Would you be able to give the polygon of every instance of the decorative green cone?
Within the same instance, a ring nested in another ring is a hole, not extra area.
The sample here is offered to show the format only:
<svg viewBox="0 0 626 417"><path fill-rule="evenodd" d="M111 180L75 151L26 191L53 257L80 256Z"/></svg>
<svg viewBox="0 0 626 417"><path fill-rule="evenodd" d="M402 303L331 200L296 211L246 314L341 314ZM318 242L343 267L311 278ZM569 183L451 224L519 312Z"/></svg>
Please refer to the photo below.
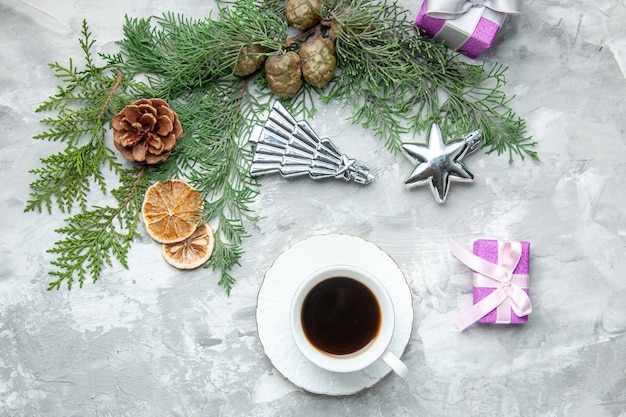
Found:
<svg viewBox="0 0 626 417"><path fill-rule="evenodd" d="M291 51L283 55L277 55L268 57L265 64L266 75L269 89L280 99L288 99L294 96L303 85L300 57L295 52Z"/></svg>
<svg viewBox="0 0 626 417"><path fill-rule="evenodd" d="M317 37L304 43L299 50L299 56L301 61L302 73L305 81L309 84L315 87L320 88L324 87L334 76L336 65L335 49L331 41L321 37Z"/></svg>

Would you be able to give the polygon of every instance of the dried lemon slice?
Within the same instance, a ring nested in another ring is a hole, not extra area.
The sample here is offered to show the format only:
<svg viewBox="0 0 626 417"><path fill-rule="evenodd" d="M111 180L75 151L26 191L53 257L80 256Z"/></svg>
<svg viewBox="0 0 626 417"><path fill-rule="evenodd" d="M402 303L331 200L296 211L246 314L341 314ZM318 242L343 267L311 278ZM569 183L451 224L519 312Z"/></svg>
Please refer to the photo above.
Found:
<svg viewBox="0 0 626 417"><path fill-rule="evenodd" d="M183 180L171 179L162 183L155 183L147 189L142 206L142 217L148 233L155 241L162 243L170 243L182 241L192 235L196 229L202 213L202 195Z"/></svg>
<svg viewBox="0 0 626 417"><path fill-rule="evenodd" d="M209 223L201 226L188 238L180 242L162 245L162 255L169 264L180 269L194 269L204 264L212 256L215 241L213 231Z"/></svg>

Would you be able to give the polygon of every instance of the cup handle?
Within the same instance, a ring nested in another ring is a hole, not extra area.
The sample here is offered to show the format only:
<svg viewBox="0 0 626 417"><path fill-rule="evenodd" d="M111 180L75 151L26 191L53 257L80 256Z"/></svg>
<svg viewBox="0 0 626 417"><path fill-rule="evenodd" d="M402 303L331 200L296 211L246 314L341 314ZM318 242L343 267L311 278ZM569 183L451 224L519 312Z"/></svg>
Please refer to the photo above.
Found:
<svg viewBox="0 0 626 417"><path fill-rule="evenodd" d="M405 377L408 373L408 369L406 365L399 359L394 354L387 350L384 353L381 358L387 365L391 367L394 372L401 377Z"/></svg>

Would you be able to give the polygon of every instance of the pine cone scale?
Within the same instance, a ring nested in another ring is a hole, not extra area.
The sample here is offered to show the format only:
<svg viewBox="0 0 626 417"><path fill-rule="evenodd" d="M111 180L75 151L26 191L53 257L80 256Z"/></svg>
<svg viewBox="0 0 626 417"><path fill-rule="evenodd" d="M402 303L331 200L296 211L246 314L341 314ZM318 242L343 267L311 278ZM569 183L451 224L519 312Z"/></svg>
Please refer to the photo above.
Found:
<svg viewBox="0 0 626 417"><path fill-rule="evenodd" d="M133 160L138 161L145 161L147 152L147 145L144 141L143 143L139 143L132 147L131 155L132 155Z"/></svg>
<svg viewBox="0 0 626 417"><path fill-rule="evenodd" d="M156 124L156 119L153 114L149 113L145 113L140 116L139 122L141 126L142 131L147 132L151 131L155 126Z"/></svg>
<svg viewBox="0 0 626 417"><path fill-rule="evenodd" d="M122 147L130 147L139 141L140 137L139 135L135 134L129 132L125 135L119 139L119 142Z"/></svg>
<svg viewBox="0 0 626 417"><path fill-rule="evenodd" d="M141 115L142 114L149 113L156 114L156 110L151 103L142 103L138 105L137 108Z"/></svg>
<svg viewBox="0 0 626 417"><path fill-rule="evenodd" d="M171 120L167 117L163 116L160 116L156 121L154 128L155 131L157 135L162 136L168 135L168 134L172 132L173 128L173 124Z"/></svg>

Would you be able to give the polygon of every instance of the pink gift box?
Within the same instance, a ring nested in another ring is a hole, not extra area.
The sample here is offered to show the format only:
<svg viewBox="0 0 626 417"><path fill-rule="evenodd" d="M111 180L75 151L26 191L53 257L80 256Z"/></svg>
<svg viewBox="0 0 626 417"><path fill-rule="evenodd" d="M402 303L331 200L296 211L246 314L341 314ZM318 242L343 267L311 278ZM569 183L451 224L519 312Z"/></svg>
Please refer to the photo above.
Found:
<svg viewBox="0 0 626 417"><path fill-rule="evenodd" d="M461 16L454 19L442 19L431 17L426 14L428 0L424 0L415 22L417 26L421 28L424 34L434 39L442 40L447 47L454 50L465 54L471 58L475 58L491 46L507 16L505 13L497 12L485 7L473 7Z"/></svg>
<svg viewBox="0 0 626 417"><path fill-rule="evenodd" d="M518 324L527 322L529 315L517 316L507 303L503 303L478 320L481 323L505 323ZM498 262L499 244L502 243L497 240L491 240L479 239L474 242L473 249L473 254L496 265ZM528 295L528 286L527 284L529 272L530 243L525 241L520 241L522 249L521 256L517 265L513 271L513 279L517 278L526 283L518 286ZM493 287L485 287L477 286L477 277L478 273L474 273L473 302L475 305L497 289ZM510 311L501 311L505 309Z"/></svg>

